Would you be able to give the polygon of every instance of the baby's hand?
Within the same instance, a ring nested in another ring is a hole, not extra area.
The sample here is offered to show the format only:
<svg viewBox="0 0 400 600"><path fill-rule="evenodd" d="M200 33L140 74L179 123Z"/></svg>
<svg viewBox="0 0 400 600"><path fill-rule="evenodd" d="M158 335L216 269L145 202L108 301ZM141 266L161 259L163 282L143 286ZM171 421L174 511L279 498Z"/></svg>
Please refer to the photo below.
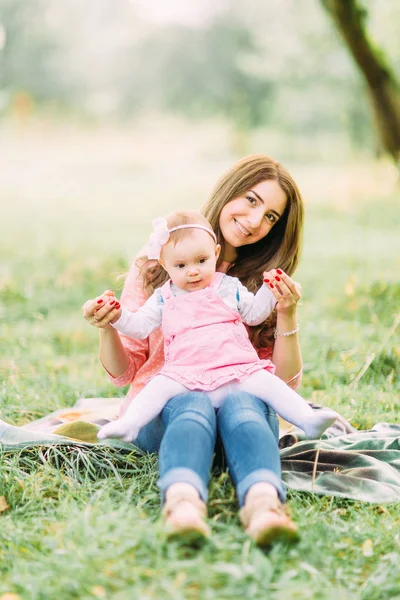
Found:
<svg viewBox="0 0 400 600"><path fill-rule="evenodd" d="M107 290L101 295L94 299L86 301L82 307L82 309L84 318L92 325L98 328L104 328L117 321L121 315L121 307L112 290Z"/></svg>

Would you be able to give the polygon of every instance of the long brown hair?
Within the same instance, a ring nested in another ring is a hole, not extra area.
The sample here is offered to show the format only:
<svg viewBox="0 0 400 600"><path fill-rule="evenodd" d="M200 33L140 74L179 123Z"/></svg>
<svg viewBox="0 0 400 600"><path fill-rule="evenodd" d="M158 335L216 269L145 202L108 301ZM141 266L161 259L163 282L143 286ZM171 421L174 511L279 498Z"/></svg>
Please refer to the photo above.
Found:
<svg viewBox="0 0 400 600"><path fill-rule="evenodd" d="M232 200L244 194L257 184L265 180L276 180L287 196L287 204L283 215L264 238L255 243L239 247L235 263L229 270L229 275L237 277L251 292L256 292L262 284L262 273L266 270L281 268L290 276L294 273L300 259L304 212L302 199L296 183L283 165L269 157L264 155L250 155L237 162L219 179L202 211L210 223L217 236L218 242L222 247L217 267L223 259L225 242L220 229L220 214L223 207ZM144 290L149 295L166 281L168 276L161 266L141 256L139 263L144 283ZM263 347L273 344L273 332L276 325L276 311L261 325L250 328L250 336L255 347Z"/></svg>
<svg viewBox="0 0 400 600"><path fill-rule="evenodd" d="M294 273L300 259L304 212L302 198L296 183L283 165L268 156L262 155L251 155L235 163L217 182L208 201L204 207L203 212L211 224L222 247L218 265L223 259L225 242L220 229L220 216L222 208L232 200L243 195L260 182L266 180L275 180L286 194L287 204L283 215L264 238L255 243L239 247L234 265L229 270L229 274L238 278L251 292L256 292L262 284L262 273L266 270L281 268L290 276ZM274 312L264 324L250 328L250 335L253 343L257 348L273 344L273 334L276 324L276 312Z"/></svg>

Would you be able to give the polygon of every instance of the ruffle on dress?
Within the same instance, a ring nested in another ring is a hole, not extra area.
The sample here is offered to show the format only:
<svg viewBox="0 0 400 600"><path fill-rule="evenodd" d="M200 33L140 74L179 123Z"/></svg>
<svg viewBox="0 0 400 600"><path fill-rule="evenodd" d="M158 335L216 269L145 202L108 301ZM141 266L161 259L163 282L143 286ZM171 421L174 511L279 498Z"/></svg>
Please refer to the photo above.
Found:
<svg viewBox="0 0 400 600"><path fill-rule="evenodd" d="M234 365L229 365L215 369L199 370L194 370L190 375L187 368L175 366L168 367L166 364L159 374L169 376L191 390L211 391L216 389L223 385L234 381L241 382L248 378L251 374L260 370L265 369L273 375L276 368L270 360L261 360L253 363Z"/></svg>

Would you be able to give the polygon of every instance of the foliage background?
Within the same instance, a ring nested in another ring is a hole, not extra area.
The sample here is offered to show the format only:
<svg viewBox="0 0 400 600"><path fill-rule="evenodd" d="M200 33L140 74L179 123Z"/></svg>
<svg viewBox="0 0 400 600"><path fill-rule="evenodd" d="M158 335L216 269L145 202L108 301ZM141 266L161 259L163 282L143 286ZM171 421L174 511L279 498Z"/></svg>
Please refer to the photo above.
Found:
<svg viewBox="0 0 400 600"><path fill-rule="evenodd" d="M186 4L177 0L167 2L131 0L88 0L83 3L72 0L56 3L45 0L0 0L0 109L3 114L38 111L45 115L82 117L97 122L105 119L126 124L128 117L139 123L146 112L166 112L198 119L217 118L228 121L235 130L243 134L250 128L263 126L286 138L279 148L289 159L291 155L301 159L315 147L315 158L322 152L326 158L355 152L376 150L362 82L334 29L317 0L294 1L225 0L215 5L204 0ZM398 40L399 5L393 0L370 0L366 4L369 16L368 25L371 37L389 55L395 71L400 69L400 52ZM319 140L317 147L309 141Z"/></svg>

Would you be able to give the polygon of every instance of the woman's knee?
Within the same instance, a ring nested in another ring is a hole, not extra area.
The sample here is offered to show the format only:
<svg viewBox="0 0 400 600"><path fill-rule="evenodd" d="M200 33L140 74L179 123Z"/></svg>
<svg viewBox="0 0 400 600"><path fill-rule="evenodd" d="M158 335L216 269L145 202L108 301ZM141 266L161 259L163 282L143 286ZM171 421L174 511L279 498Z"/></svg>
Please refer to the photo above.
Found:
<svg viewBox="0 0 400 600"><path fill-rule="evenodd" d="M163 409L163 416L169 424L173 421L189 420L197 422L206 426L207 428L216 429L216 421L215 410L208 396L202 392L189 392L173 397Z"/></svg>
<svg viewBox="0 0 400 600"><path fill-rule="evenodd" d="M159 415L140 430L139 434L137 438L134 442L134 446L147 453L151 453L158 452L160 447L163 436L165 431L165 427L163 423L160 415Z"/></svg>
<svg viewBox="0 0 400 600"><path fill-rule="evenodd" d="M241 391L229 394L224 401L218 412L218 419L222 418L226 418L227 415L244 411L250 411L251 413L263 415L263 402L259 399L245 392L239 392Z"/></svg>
<svg viewBox="0 0 400 600"><path fill-rule="evenodd" d="M235 428L242 423L249 422L262 424L265 426L266 420L277 419L276 415L273 410L268 407L260 399L245 392L234 392L227 397L218 411L217 418L218 424L224 426L231 428Z"/></svg>

